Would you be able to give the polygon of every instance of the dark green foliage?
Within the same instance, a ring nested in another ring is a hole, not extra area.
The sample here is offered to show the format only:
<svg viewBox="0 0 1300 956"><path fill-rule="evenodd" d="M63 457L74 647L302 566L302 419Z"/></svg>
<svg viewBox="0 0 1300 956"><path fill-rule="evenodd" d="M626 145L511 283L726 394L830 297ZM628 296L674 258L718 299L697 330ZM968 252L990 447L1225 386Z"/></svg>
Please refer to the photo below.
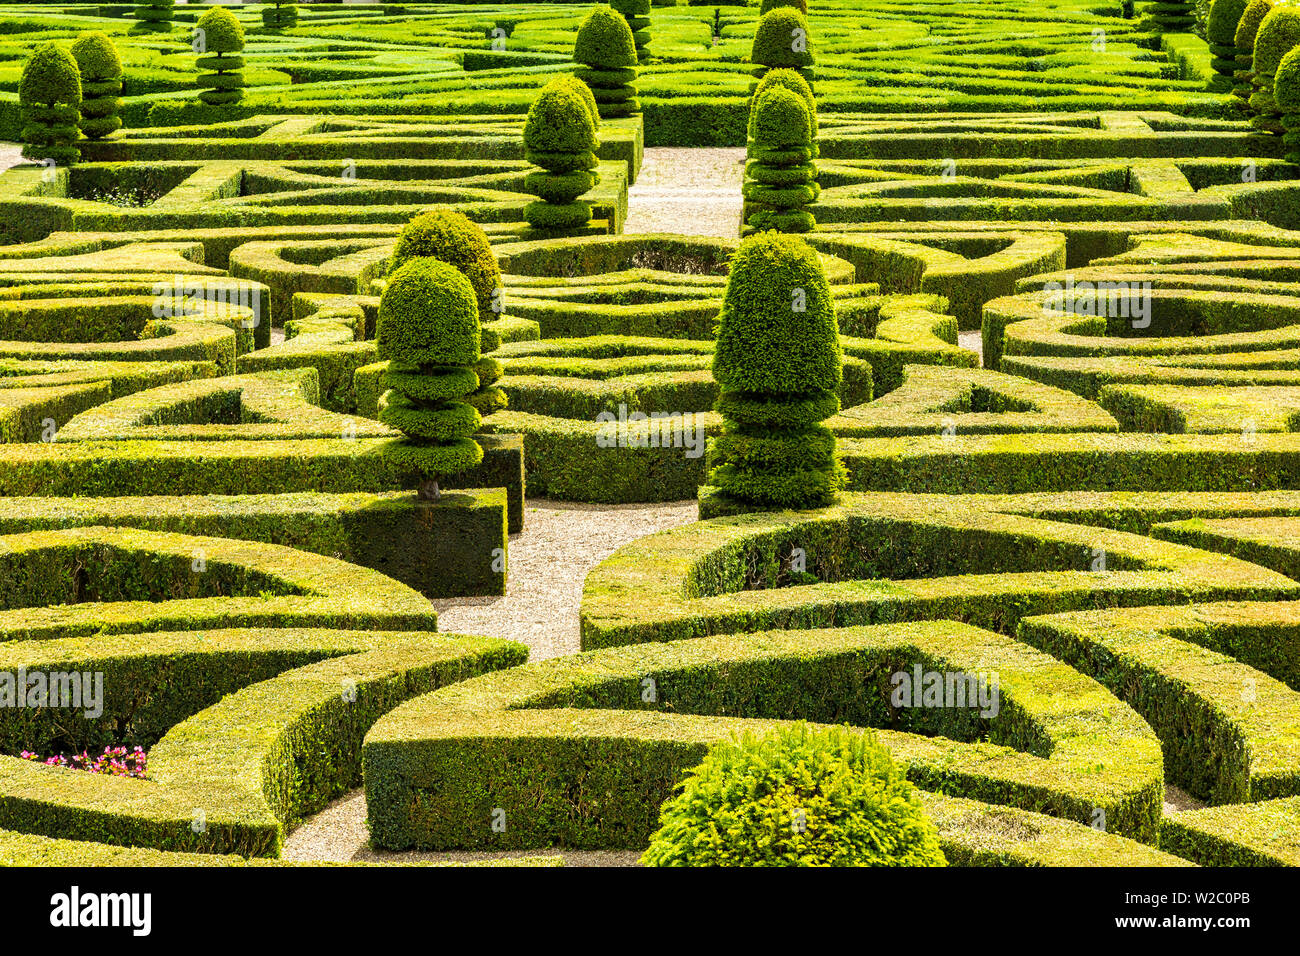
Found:
<svg viewBox="0 0 1300 956"><path fill-rule="evenodd" d="M200 54L196 62L197 69L211 71L199 74L196 82L200 89L199 100L210 106L227 106L243 99L244 80L242 73L244 58L236 55L244 49L244 34L242 26L232 13L224 7L214 7L200 17L196 26L195 48Z"/></svg>
<svg viewBox="0 0 1300 956"><path fill-rule="evenodd" d="M608 6L596 6L585 18L579 28L573 54L575 62L581 65L575 70L575 75L589 86L602 118L627 117L639 111L640 105L634 84L637 74L638 54L632 31L623 15Z"/></svg>
<svg viewBox="0 0 1300 956"><path fill-rule="evenodd" d="M1257 32L1254 46L1252 83L1255 89L1250 98L1249 105L1254 115L1251 121L1255 127L1276 134L1283 132L1279 111L1273 97L1274 76L1283 56L1300 43L1300 11L1286 6L1276 6L1264 17Z"/></svg>
<svg viewBox="0 0 1300 956"><path fill-rule="evenodd" d="M1286 161L1293 163L1300 163L1300 46L1289 51L1282 59L1276 74L1274 90L1274 98L1282 114L1281 123L1285 131L1283 141L1286 148Z"/></svg>
<svg viewBox="0 0 1300 956"><path fill-rule="evenodd" d="M594 128L599 129L600 119L599 107L591 89L586 82L574 75L563 75L552 81L569 87L581 97L588 108Z"/></svg>
<svg viewBox="0 0 1300 956"><path fill-rule="evenodd" d="M543 169L526 177L526 188L540 199L524 208L525 219L537 229L565 230L584 226L591 218L591 206L577 200L599 180L596 173L597 161L593 151L597 144L595 127L588 103L576 90L572 77L562 77L549 83L530 107L523 132L526 159Z"/></svg>
<svg viewBox="0 0 1300 956"><path fill-rule="evenodd" d="M817 421L839 410L836 392L842 382L842 362L833 302L818 254L800 239L764 232L743 241L733 260L720 317L712 371L721 391L716 408L724 417L724 432L711 448L713 468L709 479L732 498L758 506L809 507L830 503L842 481L843 471L836 457L834 437Z"/></svg>
<svg viewBox="0 0 1300 956"><path fill-rule="evenodd" d="M660 825L641 861L647 866L946 866L935 824L927 817L912 786L884 746L872 735L835 727L817 731L801 723L760 736L749 734L712 746L702 763L687 772L677 793L662 806Z"/></svg>
<svg viewBox="0 0 1300 956"><path fill-rule="evenodd" d="M1190 32L1196 25L1196 5L1190 0L1160 0L1147 7L1145 19L1159 32Z"/></svg>
<svg viewBox="0 0 1300 956"><path fill-rule="evenodd" d="M31 160L52 160L59 165L72 165L80 159L80 152L74 144L79 136L78 122L82 90L77 62L71 52L50 41L40 46L25 63L19 85L19 99L23 108L25 124L20 135L24 144L22 155Z"/></svg>
<svg viewBox="0 0 1300 956"><path fill-rule="evenodd" d="M82 90L80 127L86 138L99 139L121 128L122 122L118 114L121 102L119 97L122 89L122 65L115 47L109 37L101 32L95 31L82 34L72 46L71 51L79 67Z"/></svg>
<svg viewBox="0 0 1300 956"><path fill-rule="evenodd" d="M747 181L744 185L746 232L774 229L784 232L807 232L815 227L814 217L805 207L814 202L819 194L815 168L810 161L814 153L813 120L806 101L784 85L773 83L755 97L751 110L749 156L746 169ZM797 77L793 71L781 71Z"/></svg>
<svg viewBox="0 0 1300 956"><path fill-rule="evenodd" d="M648 61L650 53L648 48L651 38L650 0L611 0L611 7L624 17L631 31L638 63L643 64Z"/></svg>
<svg viewBox="0 0 1300 956"><path fill-rule="evenodd" d="M753 75L760 78L770 69L780 67L794 69L812 86L814 57L807 22L803 14L792 6L774 8L762 16L756 30L750 56Z"/></svg>
<svg viewBox="0 0 1300 956"><path fill-rule="evenodd" d="M483 449L469 437L483 424L478 409L462 400L480 385L474 367L480 358L480 322L474 287L457 267L430 257L410 259L393 273L380 302L376 333L379 358L390 362L381 383L387 390L381 401L379 420L408 436L385 447L385 454L401 467L409 467L429 479L465 471L482 461Z"/></svg>
<svg viewBox="0 0 1300 956"><path fill-rule="evenodd" d="M458 210L438 208L422 213L411 220L400 232L388 265L394 270L413 258L432 257L455 266L469 279L477 300L480 319L486 322L498 316L493 310L493 301L501 285L500 268L483 229Z"/></svg>
<svg viewBox="0 0 1300 956"><path fill-rule="evenodd" d="M1273 8L1274 0L1250 0L1240 18L1234 37L1234 42L1238 69L1234 75L1236 82L1232 92L1243 99L1249 99L1252 93L1253 61L1255 40L1262 21Z"/></svg>
<svg viewBox="0 0 1300 956"><path fill-rule="evenodd" d="M286 3L281 0L275 0L274 5L266 7L261 14L264 26L268 29L288 29L297 25L298 9L295 3Z"/></svg>
<svg viewBox="0 0 1300 956"><path fill-rule="evenodd" d="M1223 79L1224 86L1213 88L1226 90L1231 84L1237 68L1235 38L1237 28L1249 0L1214 0L1207 19L1206 36L1212 55L1211 66Z"/></svg>
<svg viewBox="0 0 1300 956"><path fill-rule="evenodd" d="M171 30L172 26L171 22L174 12L174 0L144 0L134 7L133 16L137 22L132 28L132 32L166 32Z"/></svg>

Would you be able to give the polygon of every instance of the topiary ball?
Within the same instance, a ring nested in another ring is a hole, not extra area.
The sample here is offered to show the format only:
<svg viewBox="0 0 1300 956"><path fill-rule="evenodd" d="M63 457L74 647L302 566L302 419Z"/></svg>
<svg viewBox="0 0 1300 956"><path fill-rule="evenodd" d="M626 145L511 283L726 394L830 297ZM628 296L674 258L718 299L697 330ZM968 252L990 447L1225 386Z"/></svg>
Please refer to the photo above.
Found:
<svg viewBox="0 0 1300 956"><path fill-rule="evenodd" d="M715 380L725 389L747 392L795 394L838 389L842 375L838 330L829 286L816 252L802 239L768 231L743 240L733 256L721 311L712 367Z"/></svg>
<svg viewBox="0 0 1300 956"><path fill-rule="evenodd" d="M122 65L120 57L111 39L102 31L92 31L81 34L71 47L71 52L77 64L82 80L99 82L122 77Z"/></svg>
<svg viewBox="0 0 1300 956"><path fill-rule="evenodd" d="M814 57L806 19L802 13L791 7L778 7L763 15L756 30L751 51L751 62L756 65L804 69L813 65Z"/></svg>
<svg viewBox="0 0 1300 956"><path fill-rule="evenodd" d="M570 85L551 83L543 89L528 111L523 133L525 148L535 153L556 153L579 154L590 152L597 144L595 128L587 102Z"/></svg>
<svg viewBox="0 0 1300 956"><path fill-rule="evenodd" d="M480 359L480 334L478 305L473 286L457 267L433 258L423 257L409 260L392 274L380 301L376 329L376 343L379 359L389 361L396 371L413 370L423 366L471 366Z"/></svg>
<svg viewBox="0 0 1300 956"><path fill-rule="evenodd" d="M660 824L640 862L648 866L946 866L935 825L924 812L915 789L873 734L845 728L813 729L801 723L758 737L751 734L713 746L700 764L687 772L677 792L661 808Z"/></svg>
<svg viewBox="0 0 1300 956"><path fill-rule="evenodd" d="M243 27L235 16L226 7L212 7L197 20L196 28L202 38L202 52L213 54L235 53L244 50L245 39Z"/></svg>
<svg viewBox="0 0 1300 956"><path fill-rule="evenodd" d="M798 95L807 105L815 127L816 113L816 102L811 87L805 78L798 71L788 68L776 68L767 71L757 84L754 91L755 100L772 87L782 87Z"/></svg>
<svg viewBox="0 0 1300 956"><path fill-rule="evenodd" d="M1253 67L1256 73L1270 75L1274 74L1283 56L1300 43L1300 10L1291 7L1275 6L1261 21L1255 40L1253 51Z"/></svg>
<svg viewBox="0 0 1300 956"><path fill-rule="evenodd" d="M19 84L19 101L25 105L53 106L58 105L78 106L82 95L81 76L76 59L68 50L51 41L40 45L24 64Z"/></svg>
<svg viewBox="0 0 1300 956"><path fill-rule="evenodd" d="M414 258L430 257L454 266L468 278L473 288L480 317L486 319L495 318L492 308L493 299L501 285L500 269L488 239L482 228L457 210L435 209L420 214L406 224L399 235L388 263L391 272Z"/></svg>
<svg viewBox="0 0 1300 956"><path fill-rule="evenodd" d="M579 27L573 53L574 60L585 65L602 69L623 69L637 66L638 62L632 31L623 15L605 4L592 9Z"/></svg>
<svg viewBox="0 0 1300 956"><path fill-rule="evenodd" d="M752 134L756 144L771 149L786 150L810 147L813 132L811 116L806 102L797 94L781 86L769 88L762 96L756 96L752 110Z"/></svg>

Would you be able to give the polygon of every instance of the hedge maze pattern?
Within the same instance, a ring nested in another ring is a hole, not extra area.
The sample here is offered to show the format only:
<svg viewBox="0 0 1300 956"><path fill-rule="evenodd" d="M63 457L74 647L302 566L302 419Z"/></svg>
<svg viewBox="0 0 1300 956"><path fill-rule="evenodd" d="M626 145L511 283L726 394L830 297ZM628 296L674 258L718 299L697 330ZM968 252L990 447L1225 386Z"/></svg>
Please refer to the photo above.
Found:
<svg viewBox="0 0 1300 956"><path fill-rule="evenodd" d="M758 5L629 5L638 68L609 67L598 134L589 223L567 230L530 227L524 115L544 85L575 70L572 50L588 6L552 3L345 6L301 4L285 23L243 8L242 98L202 104L190 34L199 11L176 7L171 32L134 28L125 8L8 5L0 45L0 136L20 135L19 72L35 43L104 30L122 58L121 129L78 142L80 163L24 163L0 175L0 671L103 673L103 712L71 723L54 708L0 706L0 862L174 865L274 863L293 827L347 791L364 786L374 846L450 850L642 849L679 775L731 732L794 720L873 727L919 789L950 863L981 865L1298 865L1300 854L1300 167L1233 91L1221 24L1207 42L1167 4L950 2L813 0L807 21L817 111L812 246L830 283L844 368L833 432L848 486L826 509L741 513L706 484L710 442L722 433L712 346L736 239L626 234L629 195L649 146L745 145ZM446 481L439 501L416 499L418 476L382 453L400 433L379 422L389 372L374 338L396 238L410 218L434 207L462 212L483 228L502 272L480 350L501 366L507 406L483 415L481 464ZM700 521L629 543L589 574L581 601L581 655L529 663L526 647L497 637L442 634L429 599L505 594L509 535L525 529L525 493L586 503L700 500ZM996 673L999 707L904 707L890 701L894 674ZM17 757L114 744L148 749L146 779L95 776ZM1171 786L1197 808L1169 809Z"/></svg>

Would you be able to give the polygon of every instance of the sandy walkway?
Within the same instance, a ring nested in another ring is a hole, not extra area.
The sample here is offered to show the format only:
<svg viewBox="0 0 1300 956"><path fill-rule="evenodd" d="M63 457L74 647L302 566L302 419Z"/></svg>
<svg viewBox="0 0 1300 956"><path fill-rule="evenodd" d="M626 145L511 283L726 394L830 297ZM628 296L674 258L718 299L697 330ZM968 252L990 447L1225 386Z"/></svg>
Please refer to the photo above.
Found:
<svg viewBox="0 0 1300 956"><path fill-rule="evenodd" d="M741 193L745 153L743 148L661 148L646 148L637 182L629 190L629 213L624 228L624 234L659 232L732 238L738 237L742 200Z"/></svg>

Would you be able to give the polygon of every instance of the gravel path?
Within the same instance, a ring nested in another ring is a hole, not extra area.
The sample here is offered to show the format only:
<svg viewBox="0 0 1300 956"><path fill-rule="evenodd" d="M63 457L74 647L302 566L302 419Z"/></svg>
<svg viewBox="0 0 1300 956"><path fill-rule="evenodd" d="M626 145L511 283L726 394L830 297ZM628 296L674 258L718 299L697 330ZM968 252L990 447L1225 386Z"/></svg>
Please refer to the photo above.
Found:
<svg viewBox="0 0 1300 956"><path fill-rule="evenodd" d="M658 148L645 148L642 166L637 181L629 190L629 213L624 228L625 234L658 232L731 238L738 237L742 200L741 193L745 153L744 148Z"/></svg>

